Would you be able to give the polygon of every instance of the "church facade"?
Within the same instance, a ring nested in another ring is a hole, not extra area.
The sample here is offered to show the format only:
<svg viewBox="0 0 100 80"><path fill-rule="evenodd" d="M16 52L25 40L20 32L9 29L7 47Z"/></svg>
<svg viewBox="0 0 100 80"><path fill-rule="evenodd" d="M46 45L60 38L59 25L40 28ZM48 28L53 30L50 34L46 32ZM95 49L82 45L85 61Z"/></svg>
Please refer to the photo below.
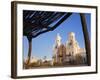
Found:
<svg viewBox="0 0 100 80"><path fill-rule="evenodd" d="M65 64L63 65L70 64L86 64L87 60L86 57L86 53L85 48L80 48L79 44L76 39L75 37L75 33L74 32L70 32L68 35L68 41L67 39L65 44L62 44L61 40L63 39L61 38L60 34L57 34L55 41L55 43L53 47L53 65L60 64Z"/></svg>

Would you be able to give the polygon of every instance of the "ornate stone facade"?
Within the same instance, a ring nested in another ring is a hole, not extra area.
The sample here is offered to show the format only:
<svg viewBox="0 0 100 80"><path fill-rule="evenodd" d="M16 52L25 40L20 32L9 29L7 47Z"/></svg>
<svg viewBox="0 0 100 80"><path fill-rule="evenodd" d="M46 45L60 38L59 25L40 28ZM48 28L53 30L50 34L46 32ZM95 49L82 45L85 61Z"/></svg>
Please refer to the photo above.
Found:
<svg viewBox="0 0 100 80"><path fill-rule="evenodd" d="M71 32L68 34L68 41L67 39L65 46L63 43L62 45L61 39L62 39L60 35L61 34L57 34L57 35L54 46L53 47L53 63L56 64L61 64L74 63L72 64L78 63L79 65L79 63L83 64L86 63L86 53L85 48L80 48L80 47L76 39L75 38L75 33Z"/></svg>

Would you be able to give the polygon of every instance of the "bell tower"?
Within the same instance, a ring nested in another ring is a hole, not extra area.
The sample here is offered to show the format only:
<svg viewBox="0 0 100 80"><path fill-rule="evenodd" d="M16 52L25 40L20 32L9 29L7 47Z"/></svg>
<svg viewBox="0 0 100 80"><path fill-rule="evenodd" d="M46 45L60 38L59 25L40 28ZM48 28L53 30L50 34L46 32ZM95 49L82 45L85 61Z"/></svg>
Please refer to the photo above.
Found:
<svg viewBox="0 0 100 80"><path fill-rule="evenodd" d="M66 43L66 52L67 50L66 54L71 55L76 55L78 52L80 48L77 41L75 37L75 33L74 32L70 32L68 36L68 41Z"/></svg>
<svg viewBox="0 0 100 80"><path fill-rule="evenodd" d="M69 41L70 41L74 42L75 40L75 33L74 32L70 32L68 36L69 38L68 37Z"/></svg>
<svg viewBox="0 0 100 80"><path fill-rule="evenodd" d="M58 51L58 50L61 45L61 37L59 33L58 33L56 37L54 46L53 47L53 65L58 62L58 53L57 55Z"/></svg>
<svg viewBox="0 0 100 80"><path fill-rule="evenodd" d="M59 33L58 33L55 41L56 43L56 47L59 47L61 44L61 37Z"/></svg>

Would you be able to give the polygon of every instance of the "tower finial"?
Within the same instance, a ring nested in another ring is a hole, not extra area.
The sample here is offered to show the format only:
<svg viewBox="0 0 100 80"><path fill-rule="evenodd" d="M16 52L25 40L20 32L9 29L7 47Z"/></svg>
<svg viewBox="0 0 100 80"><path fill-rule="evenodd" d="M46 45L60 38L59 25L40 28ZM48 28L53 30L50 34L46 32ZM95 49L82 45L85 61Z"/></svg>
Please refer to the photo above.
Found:
<svg viewBox="0 0 100 80"><path fill-rule="evenodd" d="M61 37L59 33L57 33L56 41L56 45L59 46L61 45Z"/></svg>
<svg viewBox="0 0 100 80"><path fill-rule="evenodd" d="M69 35L69 40L73 40L71 41L75 40L75 33L74 32L70 32Z"/></svg>
<svg viewBox="0 0 100 80"><path fill-rule="evenodd" d="M61 37L59 33L57 33L57 40L60 40L61 42Z"/></svg>

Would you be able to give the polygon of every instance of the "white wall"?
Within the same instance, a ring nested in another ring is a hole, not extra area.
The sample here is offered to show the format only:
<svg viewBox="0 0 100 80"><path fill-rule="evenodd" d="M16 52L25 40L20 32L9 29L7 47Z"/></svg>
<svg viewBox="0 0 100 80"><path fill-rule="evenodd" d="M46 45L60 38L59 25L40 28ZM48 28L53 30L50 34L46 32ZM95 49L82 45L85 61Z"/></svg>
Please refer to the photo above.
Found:
<svg viewBox="0 0 100 80"><path fill-rule="evenodd" d="M0 80L14 80L10 78L11 58L11 32L10 34L11 30L11 10L10 12L11 8L10 9L11 5L11 0L0 0ZM56 80L54 79L59 80L100 80L100 68L99 70L99 74L83 75L66 76L58 77L53 77L47 78L49 77L43 78L36 78L33 80ZM45 2L58 3L62 3L66 4L64 3L69 4L67 3L74 4L79 4L84 5L82 4L90 5L88 4L93 5L100 5L100 1L100 0L31 0L29 1ZM98 56L99 58L98 67L100 67L100 63L99 65L100 61L100 54L98 54L99 56ZM98 42L99 40L98 45L99 45L98 47L99 49L100 43L100 36L98 39ZM98 35L100 35L100 31L99 27L98 27ZM99 14L98 17L99 21L97 22L100 22L100 16ZM100 6L99 7L99 13L100 15ZM28 80L32 80L31 78L29 79L25 79ZM28 0L23 0L26 1ZM99 25L97 25L100 26L100 23ZM23 78L22 80L24 80ZM99 53L100 51L98 52Z"/></svg>

